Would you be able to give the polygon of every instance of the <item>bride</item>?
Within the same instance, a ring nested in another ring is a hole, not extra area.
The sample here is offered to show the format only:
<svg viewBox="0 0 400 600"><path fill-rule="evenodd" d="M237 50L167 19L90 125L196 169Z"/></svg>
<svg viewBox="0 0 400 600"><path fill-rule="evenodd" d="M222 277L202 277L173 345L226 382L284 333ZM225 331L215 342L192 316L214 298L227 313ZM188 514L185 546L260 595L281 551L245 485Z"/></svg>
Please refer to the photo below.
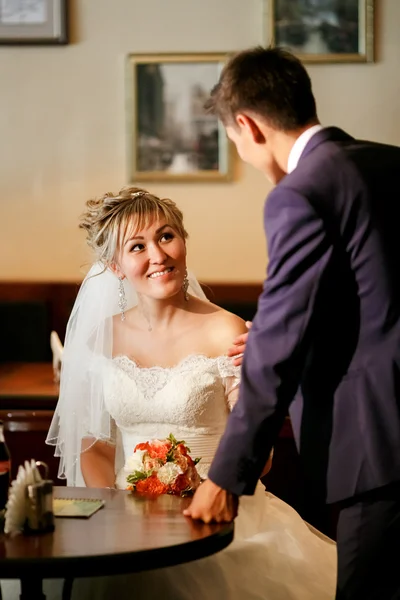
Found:
<svg viewBox="0 0 400 600"><path fill-rule="evenodd" d="M63 358L60 398L47 440L56 446L56 456L60 457L59 476L66 477L69 485L125 488L127 471L123 467L136 444L154 438L165 438L171 433L187 442L193 455L202 457L198 466L201 475L205 477L237 394L241 371L225 354L232 340L247 330L244 322L236 316L207 301L198 283L186 273L186 233L180 211L172 201L158 198L139 188L124 188L118 195L106 194L102 198L89 201L80 226L86 230L88 242L97 254L97 261L83 282L69 321ZM72 598L153 598L159 593L166 599L206 599L328 600L334 597L336 573L336 548L333 542L306 524L292 508L264 490L260 482L254 496L241 498L235 526L235 539L231 546L216 555L190 563L141 574L74 580Z"/></svg>

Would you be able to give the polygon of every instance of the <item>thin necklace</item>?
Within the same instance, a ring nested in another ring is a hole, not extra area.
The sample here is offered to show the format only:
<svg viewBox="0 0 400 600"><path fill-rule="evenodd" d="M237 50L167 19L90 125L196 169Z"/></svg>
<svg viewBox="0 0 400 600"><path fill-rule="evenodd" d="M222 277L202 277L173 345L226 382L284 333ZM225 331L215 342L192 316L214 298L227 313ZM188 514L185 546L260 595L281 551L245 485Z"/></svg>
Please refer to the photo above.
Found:
<svg viewBox="0 0 400 600"><path fill-rule="evenodd" d="M151 333L153 329L151 324L149 316L148 317L147 312L144 307L144 303L140 302L139 301L138 306L139 310L142 314L147 324L147 330ZM140 296L138 293L138 298L140 301Z"/></svg>
<svg viewBox="0 0 400 600"><path fill-rule="evenodd" d="M147 330L150 332L154 331L153 330L150 319L143 307L143 304L140 308L143 316L147 324ZM187 302L189 298L186 298L186 295L185 298L186 302Z"/></svg>
<svg viewBox="0 0 400 600"><path fill-rule="evenodd" d="M147 330L150 332L152 332L153 329L149 318L146 313L142 307L142 313L145 320L147 324Z"/></svg>

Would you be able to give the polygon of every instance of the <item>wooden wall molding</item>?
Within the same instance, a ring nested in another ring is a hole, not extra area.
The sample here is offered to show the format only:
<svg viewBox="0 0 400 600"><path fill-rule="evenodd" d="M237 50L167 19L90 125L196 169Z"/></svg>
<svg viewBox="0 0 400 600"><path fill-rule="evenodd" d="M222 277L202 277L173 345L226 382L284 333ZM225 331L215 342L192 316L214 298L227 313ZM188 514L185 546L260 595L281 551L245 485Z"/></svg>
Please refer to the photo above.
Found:
<svg viewBox="0 0 400 600"><path fill-rule="evenodd" d="M217 304L228 303L241 303L252 304L257 302L258 298L262 291L262 283L202 283L201 284L205 293L209 299L211 301Z"/></svg>
<svg viewBox="0 0 400 600"><path fill-rule="evenodd" d="M0 281L0 303L45 303L49 319L49 328L58 332L60 338L64 340L66 325L81 283L65 282L59 282L55 283L45 282ZM217 305L255 305L262 289L262 284L252 283L213 283L202 282L202 286L207 297Z"/></svg>

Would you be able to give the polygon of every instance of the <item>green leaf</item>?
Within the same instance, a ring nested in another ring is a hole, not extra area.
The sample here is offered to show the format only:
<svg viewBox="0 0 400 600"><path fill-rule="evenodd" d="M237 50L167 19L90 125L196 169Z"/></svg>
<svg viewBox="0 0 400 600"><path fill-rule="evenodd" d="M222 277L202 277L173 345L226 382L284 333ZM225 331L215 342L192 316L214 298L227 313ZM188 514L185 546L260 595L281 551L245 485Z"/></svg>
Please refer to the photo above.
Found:
<svg viewBox="0 0 400 600"><path fill-rule="evenodd" d="M201 457L196 457L193 462L194 462L195 466L196 465L201 461Z"/></svg>
<svg viewBox="0 0 400 600"><path fill-rule="evenodd" d="M172 447L167 453L166 458L166 462L173 462L174 458L174 456L175 448Z"/></svg>
<svg viewBox="0 0 400 600"><path fill-rule="evenodd" d="M141 471L135 470L132 474L128 475L126 479L129 484L135 485L138 481L143 480L151 476L153 472L153 470L145 471Z"/></svg>
<svg viewBox="0 0 400 600"><path fill-rule="evenodd" d="M166 458L166 462L174 462L174 453L178 445L182 444L186 449L187 452L190 456L191 450L186 444L184 440L177 440L171 432L167 438L167 440L171 442L171 447L167 453ZM198 462L201 459L197 459Z"/></svg>
<svg viewBox="0 0 400 600"><path fill-rule="evenodd" d="M176 439L172 433L170 433L167 439L171 442L172 446L175 447L180 444L184 444L186 443L182 440L180 441Z"/></svg>
<svg viewBox="0 0 400 600"><path fill-rule="evenodd" d="M171 445L175 445L177 443L176 439L172 433L170 433L167 439L173 444Z"/></svg>

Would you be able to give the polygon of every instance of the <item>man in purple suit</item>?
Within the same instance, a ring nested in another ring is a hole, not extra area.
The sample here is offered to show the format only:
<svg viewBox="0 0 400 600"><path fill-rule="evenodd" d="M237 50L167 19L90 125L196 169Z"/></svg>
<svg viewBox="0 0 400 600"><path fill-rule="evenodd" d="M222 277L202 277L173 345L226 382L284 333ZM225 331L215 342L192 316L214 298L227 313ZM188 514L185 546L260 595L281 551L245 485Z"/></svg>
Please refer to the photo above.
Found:
<svg viewBox="0 0 400 600"><path fill-rule="evenodd" d="M337 535L338 551L337 600L382 600L400 598L400 377L400 148L355 139L336 127L323 128L318 121L310 79L300 61L284 50L258 48L237 54L226 65L208 103L209 110L220 117L241 158L263 172L276 185L266 201L264 220L269 256L268 272L244 354L240 392L206 482L200 487L185 514L207 522L229 520L236 516L238 496L252 494L289 409L298 450L317 490L328 503L338 503L340 510Z"/></svg>

